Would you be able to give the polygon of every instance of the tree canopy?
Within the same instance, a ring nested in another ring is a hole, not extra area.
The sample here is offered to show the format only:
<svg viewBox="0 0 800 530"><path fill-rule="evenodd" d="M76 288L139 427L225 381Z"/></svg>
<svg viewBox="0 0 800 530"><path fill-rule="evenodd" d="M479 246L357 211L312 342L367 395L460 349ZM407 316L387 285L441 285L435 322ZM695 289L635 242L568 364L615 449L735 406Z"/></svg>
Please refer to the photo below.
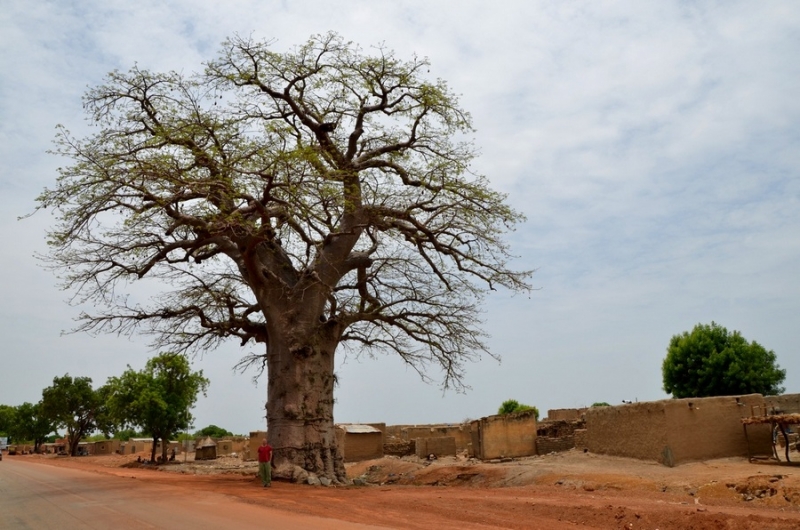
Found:
<svg viewBox="0 0 800 530"><path fill-rule="evenodd" d="M41 411L42 415L50 420L56 428L61 427L66 428L69 445L70 456L76 456L79 440L93 431L97 426L97 418L103 415L106 404L104 398L104 392L100 392L92 388L92 379L87 377L72 377L67 374L61 377L54 377L52 386L45 388L42 392Z"/></svg>
<svg viewBox="0 0 800 530"><path fill-rule="evenodd" d="M233 436L233 433L221 427L212 424L199 430L195 432L195 436L200 437L222 438L228 436Z"/></svg>
<svg viewBox="0 0 800 530"><path fill-rule="evenodd" d="M181 431L189 428L193 419L191 411L201 391L204 395L209 383L201 371L192 372L188 358L183 354L163 353L148 360L144 369L140 371L135 371L129 367L121 376L110 378L107 385L110 390L108 406L111 414L119 423L140 428L153 436L151 460L155 462L157 442L162 441L162 457L166 460L169 441Z"/></svg>
<svg viewBox="0 0 800 530"><path fill-rule="evenodd" d="M498 415L503 415L526 411L533 410L536 418L538 421L539 415L538 407L522 404L516 400L510 399L502 403L498 410Z"/></svg>
<svg viewBox="0 0 800 530"><path fill-rule="evenodd" d="M34 444L34 452L39 452L41 446L55 429L54 422L43 413L43 408L41 403L33 404L26 402L15 408L15 409L9 434L14 438L15 442L20 441L32 441Z"/></svg>
<svg viewBox="0 0 800 530"><path fill-rule="evenodd" d="M697 324L692 331L673 336L670 341L662 367L664 390L677 398L690 397L700 397L754 393L773 395L783 393L781 385L787 373L778 366L775 352L766 349L755 341L749 342L737 331L731 332L712 321L710 325Z"/></svg>
<svg viewBox="0 0 800 530"><path fill-rule="evenodd" d="M15 407L8 405L0 404L0 436L8 436L13 428L14 419L15 415Z"/></svg>
<svg viewBox="0 0 800 530"><path fill-rule="evenodd" d="M331 33L282 53L272 50L273 43L234 38L225 42L219 55L200 74L156 73L135 67L127 73L115 72L85 95L85 107L99 131L80 139L61 128L55 152L72 160L61 170L56 186L39 195L39 208L54 208L57 224L48 235L51 251L46 258L76 295L75 301L91 303L99 311L81 315L80 331L130 333L140 330L153 334L155 347L181 352L214 348L219 341L235 337L243 346L264 345L241 361L268 370L267 420L278 469L286 462L336 479L345 477L333 430L334 353L341 343L355 353L395 353L427 380L431 364L441 369L443 386L463 388L464 363L489 352L481 329L480 308L484 292L500 287L527 292L529 272L512 270L504 235L523 219L470 165L477 151L466 136L472 133L470 117L444 81L429 79L429 62L416 57L404 61L380 46L371 54ZM144 304L116 294L142 278L163 279L165 293Z"/></svg>

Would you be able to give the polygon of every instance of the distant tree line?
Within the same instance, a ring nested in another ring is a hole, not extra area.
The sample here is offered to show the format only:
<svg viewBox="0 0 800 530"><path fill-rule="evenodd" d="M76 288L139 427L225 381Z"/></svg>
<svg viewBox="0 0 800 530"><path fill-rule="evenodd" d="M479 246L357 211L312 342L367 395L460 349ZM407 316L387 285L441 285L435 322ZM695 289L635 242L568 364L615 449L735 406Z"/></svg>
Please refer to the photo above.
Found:
<svg viewBox="0 0 800 530"><path fill-rule="evenodd" d="M90 377L73 377L68 374L53 379L52 385L42 390L42 398L37 404L25 403L18 406L0 405L0 436L7 436L14 442L33 442L35 452L39 452L43 444L61 429L65 430L69 455L76 456L79 442L97 431L105 438L117 437L122 440L146 434L153 438L151 459L155 461L155 452L159 441L168 441L191 426L193 418L190 412L201 392L205 395L209 382L200 371L194 372L186 355L166 352L148 360L143 370L135 371L129 366L121 376L109 378L105 385L93 389ZM167 458L167 444L162 444L162 458Z"/></svg>

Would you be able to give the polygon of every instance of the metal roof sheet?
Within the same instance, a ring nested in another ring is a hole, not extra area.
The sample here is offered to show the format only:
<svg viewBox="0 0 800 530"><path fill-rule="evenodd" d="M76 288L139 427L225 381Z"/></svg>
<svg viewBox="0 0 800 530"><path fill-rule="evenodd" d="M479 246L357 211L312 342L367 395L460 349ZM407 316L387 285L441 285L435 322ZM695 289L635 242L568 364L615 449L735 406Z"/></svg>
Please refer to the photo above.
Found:
<svg viewBox="0 0 800 530"><path fill-rule="evenodd" d="M339 424L338 427L342 429L348 433L380 433L381 431L373 426L360 424Z"/></svg>

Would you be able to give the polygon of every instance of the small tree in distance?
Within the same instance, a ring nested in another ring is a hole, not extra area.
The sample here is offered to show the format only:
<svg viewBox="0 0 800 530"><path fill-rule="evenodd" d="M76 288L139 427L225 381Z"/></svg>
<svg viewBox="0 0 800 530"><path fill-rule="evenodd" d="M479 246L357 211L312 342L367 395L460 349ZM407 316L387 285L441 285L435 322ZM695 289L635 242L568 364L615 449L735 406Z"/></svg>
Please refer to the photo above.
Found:
<svg viewBox="0 0 800 530"><path fill-rule="evenodd" d="M94 431L97 426L97 417L104 417L105 402L102 397L106 391L92 389L92 379L88 377L72 377L67 374L62 377L54 377L52 386L45 388L42 392L41 411L42 415L50 420L56 428L62 427L66 429L70 456L76 456L79 442L83 437Z"/></svg>
<svg viewBox="0 0 800 530"><path fill-rule="evenodd" d="M537 407L521 404L517 400L510 399L503 402L498 410L498 415L503 415L531 410L533 410L536 419L539 420L539 412Z"/></svg>
<svg viewBox="0 0 800 530"><path fill-rule="evenodd" d="M42 413L42 407L41 403L33 404L26 402L16 408L12 434L16 442L24 440L34 442L34 452L39 453L42 445L50 434L54 431L54 426L53 421Z"/></svg>
<svg viewBox="0 0 800 530"><path fill-rule="evenodd" d="M203 437L220 438L233 435L233 433L225 429L212 424L196 432L195 436L199 437Z"/></svg>
<svg viewBox="0 0 800 530"><path fill-rule="evenodd" d="M151 452L151 460L156 461L155 451L159 440L163 441L162 446L162 459L167 460L168 442L181 431L189 427L193 419L190 411L197 399L199 392L205 393L209 383L201 371L192 373L188 358L184 355L172 353L163 353L147 361L144 371L136 372L129 367L119 378L110 378L107 386L111 389L108 408L119 423L140 428L154 437Z"/></svg>
<svg viewBox="0 0 800 530"><path fill-rule="evenodd" d="M610 404L606 402L596 402L592 404L591 407L601 407L610 406Z"/></svg>
<svg viewBox="0 0 800 530"><path fill-rule="evenodd" d="M712 321L710 325L697 324L692 331L672 337L662 367L664 390L675 398L716 396L755 393L774 395L782 393L784 389L781 385L787 373L777 365L775 352L767 350L755 341L749 342L737 331L731 332Z"/></svg>

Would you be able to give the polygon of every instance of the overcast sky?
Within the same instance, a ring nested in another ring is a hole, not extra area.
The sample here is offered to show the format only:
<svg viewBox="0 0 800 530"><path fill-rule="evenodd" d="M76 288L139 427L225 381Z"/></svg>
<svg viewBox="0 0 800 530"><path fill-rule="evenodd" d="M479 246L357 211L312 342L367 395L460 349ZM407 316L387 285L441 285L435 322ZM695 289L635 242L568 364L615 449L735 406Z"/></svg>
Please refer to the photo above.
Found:
<svg viewBox="0 0 800 530"><path fill-rule="evenodd" d="M66 303L69 293L58 290L56 276L39 265L32 254L45 251L44 234L52 219L44 213L18 221L34 209L37 193L54 183L61 160L48 153L58 123L80 136L87 133L80 96L113 69L196 72L215 56L223 39L234 34L277 40L275 48L283 51L318 33L334 31L366 48L382 43L402 57L428 56L432 75L446 79L474 119L481 153L476 166L528 219L509 237L520 269L536 269L531 297L495 293L487 298L485 328L502 363L489 358L467 366L470 391L460 395L423 383L396 358L337 358L337 422L454 423L495 413L502 400L513 398L542 410L587 406L596 401L663 400L661 365L671 336L713 320L776 352L780 366L787 370L786 392L800 392L800 12L792 1L705 2L505 1L490 7L486 1L237 1L3 0L0 21L0 404L35 403L56 375L90 376L98 386L130 365L139 370L153 353L144 337L65 335L78 311ZM245 352L234 343L193 360L212 382L207 396L197 403L195 428L214 423L240 434L264 427L265 382L231 370Z"/></svg>

